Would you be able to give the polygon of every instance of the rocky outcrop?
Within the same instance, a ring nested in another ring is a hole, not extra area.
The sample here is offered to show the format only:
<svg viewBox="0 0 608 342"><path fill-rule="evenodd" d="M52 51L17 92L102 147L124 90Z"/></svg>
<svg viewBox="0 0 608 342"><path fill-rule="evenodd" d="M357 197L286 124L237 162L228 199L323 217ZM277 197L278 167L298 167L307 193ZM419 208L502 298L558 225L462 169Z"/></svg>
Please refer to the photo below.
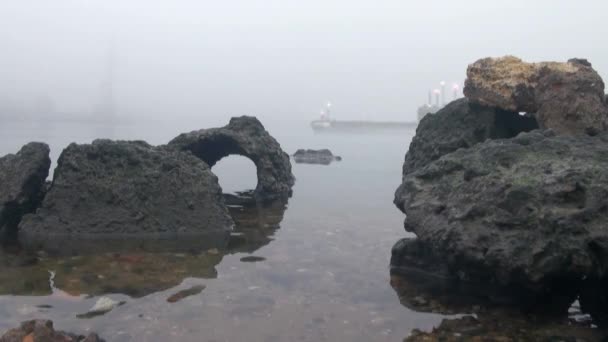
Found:
<svg viewBox="0 0 608 342"><path fill-rule="evenodd" d="M260 122L254 117L243 116L232 118L227 126L219 128L204 129L182 134L171 141L167 146L183 151L189 151L212 167L221 159L229 155L235 154L247 157L253 161L257 169L258 182L255 192L257 199L272 200L291 196L295 178L292 173L289 155L282 150L278 142L268 133Z"/></svg>
<svg viewBox="0 0 608 342"><path fill-rule="evenodd" d="M49 320L32 320L21 323L19 328L12 329L7 332L0 338L0 342L19 342L30 341L34 342L38 341L51 342L104 342L96 333L91 333L86 336L82 335L78 335L61 331L56 331L53 326L53 322Z"/></svg>
<svg viewBox="0 0 608 342"><path fill-rule="evenodd" d="M343 159L339 156L334 156L330 150L326 149L316 150L306 149L298 149L293 156L296 163L316 164L327 165L331 164L334 161L340 161Z"/></svg>
<svg viewBox="0 0 608 342"><path fill-rule="evenodd" d="M464 98L452 102L434 114L426 115L418 125L416 135L412 141L403 166L403 175L422 167L446 154L461 148L468 148L489 139L498 139L514 137L521 132L528 131L538 128L536 121L530 117L520 115L516 113L494 108L485 107L472 103Z"/></svg>
<svg viewBox="0 0 608 342"><path fill-rule="evenodd" d="M43 197L45 181L48 176L51 161L49 157L50 150L47 144L39 143L30 143L26 145L15 155L11 154L0 158L0 234L10 234L15 233L17 226L24 214L32 212L39 204Z"/></svg>
<svg viewBox="0 0 608 342"><path fill-rule="evenodd" d="M83 238L88 237L96 238L122 236L136 236L140 238L148 236L176 237L185 236L227 237L233 224L223 200L217 178L202 161L189 154L169 149L153 147L144 142L97 140L90 144L78 145L73 143L63 151L59 159L52 184L41 206L35 214L25 215L19 227L22 240L42 240L67 236Z"/></svg>
<svg viewBox="0 0 608 342"><path fill-rule="evenodd" d="M608 109L604 100L604 82L588 61L581 59L572 59L565 63L552 62L526 63L513 56L499 58L486 58L479 60L468 67L464 91L465 96L472 102L509 111L533 113L541 128L554 130L558 134L596 134L607 129Z"/></svg>
<svg viewBox="0 0 608 342"><path fill-rule="evenodd" d="M608 176L605 171L608 166L608 133L596 136L555 136L551 131L522 133L513 139L489 141L452 152L414 172L404 175L403 183L396 194L395 204L408 215L405 222L406 230L413 232L435 257L445 262L451 273L459 278L522 288L527 291L547 293L576 290L584 278L603 278L608 276L608 231L605 226L608 215Z"/></svg>

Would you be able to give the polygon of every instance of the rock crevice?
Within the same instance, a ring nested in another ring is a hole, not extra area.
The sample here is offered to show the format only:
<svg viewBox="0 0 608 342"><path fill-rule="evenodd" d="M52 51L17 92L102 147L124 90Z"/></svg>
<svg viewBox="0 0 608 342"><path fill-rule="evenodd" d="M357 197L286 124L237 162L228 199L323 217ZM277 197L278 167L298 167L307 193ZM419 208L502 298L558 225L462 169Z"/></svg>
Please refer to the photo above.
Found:
<svg viewBox="0 0 608 342"><path fill-rule="evenodd" d="M45 182L48 175L51 162L49 156L50 149L47 144L39 143L30 143L26 145L15 155L11 154L0 158L0 234L5 235L14 235L23 215L33 212L41 202L44 195L45 187Z"/></svg>

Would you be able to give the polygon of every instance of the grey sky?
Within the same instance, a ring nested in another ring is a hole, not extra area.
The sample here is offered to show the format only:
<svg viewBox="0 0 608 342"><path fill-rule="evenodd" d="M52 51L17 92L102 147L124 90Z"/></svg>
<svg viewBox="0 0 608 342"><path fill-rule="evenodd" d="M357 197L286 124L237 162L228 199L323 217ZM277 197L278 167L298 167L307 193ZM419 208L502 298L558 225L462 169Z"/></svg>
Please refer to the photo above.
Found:
<svg viewBox="0 0 608 342"><path fill-rule="evenodd" d="M327 100L333 101L335 115L342 118L365 118L414 120L417 106L426 101L426 91L441 81L463 81L467 64L481 57L513 54L528 60L565 60L571 57L587 57L604 78L608 73L608 50L604 42L608 34L605 18L608 8L604 1L528 0L494 1L482 0L456 1L260 0L197 1L193 0L0 0L0 98L23 101L46 96L63 112L88 112L98 103L109 47L114 45L116 98L120 114L164 118L202 116L219 117L252 114L271 119L313 119Z"/></svg>

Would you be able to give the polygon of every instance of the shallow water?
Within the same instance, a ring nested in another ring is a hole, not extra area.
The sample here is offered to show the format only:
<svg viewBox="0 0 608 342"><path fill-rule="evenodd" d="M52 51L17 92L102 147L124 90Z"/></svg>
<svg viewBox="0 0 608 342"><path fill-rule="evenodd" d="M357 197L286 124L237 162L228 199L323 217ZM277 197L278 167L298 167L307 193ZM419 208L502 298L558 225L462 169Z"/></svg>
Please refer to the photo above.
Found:
<svg viewBox="0 0 608 342"><path fill-rule="evenodd" d="M0 332L33 318L53 319L56 328L75 332L94 331L109 341L344 341L400 341L414 329L429 330L439 325L444 318L454 319L469 311L464 308L446 315L415 311L400 303L400 297L392 287L388 266L392 244L406 235L402 225L403 215L392 204L393 191L400 182L403 157L414 131L388 135L314 135L305 123L294 123L287 127L280 123L266 125L287 152L292 153L298 148L328 148L344 159L328 166L293 164L293 171L297 179L293 197L286 203L274 203L271 207L231 205L230 209L237 223L236 231L226 249L189 249L185 251L143 251L136 245L117 250L102 245L93 252L82 255L56 256L41 251L30 257L12 246L0 253ZM34 126L26 124L3 125L0 129L0 154L14 152L28 140L44 140L51 144L53 160L70 141L88 142L97 137L110 137L118 139L144 139L153 144L164 143L180 132L204 126L193 124L188 128L167 124L152 123L111 127L75 124L58 125L49 130L43 125ZM226 193L255 187L255 170L249 160L227 158L214 168ZM103 296L126 302L105 314L86 319L77 316L86 312ZM189 296L172 295L193 288Z"/></svg>

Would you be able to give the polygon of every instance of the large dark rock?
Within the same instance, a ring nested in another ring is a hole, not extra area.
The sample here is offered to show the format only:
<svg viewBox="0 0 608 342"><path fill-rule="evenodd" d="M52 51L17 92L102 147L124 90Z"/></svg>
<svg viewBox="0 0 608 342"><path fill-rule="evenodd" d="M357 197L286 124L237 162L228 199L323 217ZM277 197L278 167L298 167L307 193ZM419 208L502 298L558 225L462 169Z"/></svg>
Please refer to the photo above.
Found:
<svg viewBox="0 0 608 342"><path fill-rule="evenodd" d="M86 336L63 332L64 331L56 331L53 326L53 322L49 320L32 320L30 321L22 322L19 328L15 328L8 331L0 338L0 342L22 342L27 341L38 342L36 341L45 342L103 342L104 340L94 333L90 333Z"/></svg>
<svg viewBox="0 0 608 342"><path fill-rule="evenodd" d="M74 237L135 237L156 236L169 237L192 236L227 237L233 224L223 200L222 194L216 177L205 163L190 154L168 149L153 147L143 142L97 140L90 144L80 145L72 144L65 149L59 158L52 185L41 206L35 214L26 215L20 225L20 233L24 240L69 236Z"/></svg>
<svg viewBox="0 0 608 342"><path fill-rule="evenodd" d="M50 164L49 152L50 152L48 145L41 143L29 143L22 148L16 155L10 154L0 158L0 234L14 233L23 215L30 212L34 211L42 199L44 190L44 184L49 172Z"/></svg>
<svg viewBox="0 0 608 342"><path fill-rule="evenodd" d="M182 134L171 141L168 146L184 151L189 151L212 167L222 158L233 154L245 156L252 160L256 166L257 170L258 183L255 192L256 198L264 200L273 200L291 196L295 178L292 173L289 155L282 150L279 144L265 129L256 117L243 116L232 118L227 126L219 128L204 129Z"/></svg>
<svg viewBox="0 0 608 342"><path fill-rule="evenodd" d="M577 291L583 278L604 279L608 274L608 230L606 224L608 215L608 135L588 136L554 136L553 132L536 130L507 140L492 140L450 153L417 170L404 175L403 182L396 194L395 204L406 213L405 228L417 235L419 240L436 259L444 262L452 275L464 280L471 280L516 287L533 292L541 293Z"/></svg>
<svg viewBox="0 0 608 342"><path fill-rule="evenodd" d="M533 113L542 129L553 129L557 134L596 134L607 129L608 111L604 98L604 82L588 61L583 59L572 59L565 63L552 62L526 63L512 55L500 58L485 58L477 61L468 67L464 93L472 102L516 112L524 112Z"/></svg>
<svg viewBox="0 0 608 342"><path fill-rule="evenodd" d="M516 113L477 105L469 102L466 97L452 102L436 113L426 115L418 125L415 136L412 141L403 166L403 174L407 174L437 159L446 154L461 148L467 148L489 139L511 138L524 131L529 131L539 127L533 118L520 115Z"/></svg>

